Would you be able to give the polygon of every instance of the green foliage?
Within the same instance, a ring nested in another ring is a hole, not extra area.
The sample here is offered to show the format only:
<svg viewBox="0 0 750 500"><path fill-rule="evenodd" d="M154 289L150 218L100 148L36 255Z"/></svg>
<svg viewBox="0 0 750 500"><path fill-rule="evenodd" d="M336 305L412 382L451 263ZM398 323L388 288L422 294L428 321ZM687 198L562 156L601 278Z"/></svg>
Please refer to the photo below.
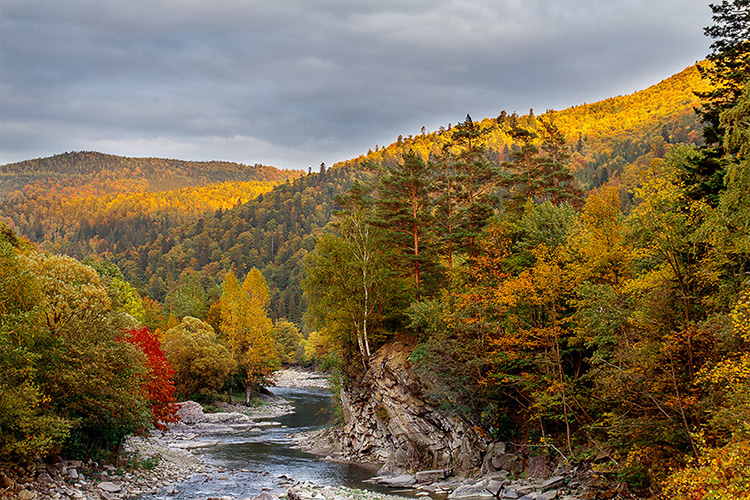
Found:
<svg viewBox="0 0 750 500"><path fill-rule="evenodd" d="M71 258L18 249L19 241L4 235L0 240L0 338L0 455L4 460L26 460L52 453L62 453L71 458L106 456L115 451L124 435L149 427L150 423L148 399L142 391L145 362L142 352L120 339L121 328L127 324L120 312L112 308L113 297L120 297L111 287L111 275L101 279L96 270Z"/></svg>
<svg viewBox="0 0 750 500"><path fill-rule="evenodd" d="M222 387L229 374L236 370L237 365L228 349L217 342L217 336L212 327L199 319L185 316L179 324L164 333L163 346L165 355L175 371L174 378L177 393L183 398L190 398L202 393L214 393Z"/></svg>
<svg viewBox="0 0 750 500"><path fill-rule="evenodd" d="M283 320L277 320L274 326L273 336L278 346L279 356L279 361L284 364L305 364L305 356L304 347L302 344L303 336L294 323Z"/></svg>
<svg viewBox="0 0 750 500"><path fill-rule="evenodd" d="M343 220L344 238L328 234L321 236L315 249L306 259L306 271L303 286L309 306L307 312L310 325L319 330L324 330L334 341L343 358L348 361L358 360L365 364L385 333L382 329L383 322L387 319L383 314L398 297L402 285L388 265L387 249L382 243L382 234L356 214Z"/></svg>
<svg viewBox="0 0 750 500"><path fill-rule="evenodd" d="M44 345L39 365L45 375L41 380L44 393L49 396L54 413L74 422L66 448L73 456L85 457L98 450L118 445L123 436L150 425L150 417L147 399L141 390L141 378L146 372L144 356L138 349L120 340L122 321L112 308L108 292L94 269L68 257L48 255L33 252L24 256L29 269L35 276L42 295L40 305L46 312L46 323L52 335Z"/></svg>
<svg viewBox="0 0 750 500"><path fill-rule="evenodd" d="M168 293L165 302L165 308L178 319L182 319L185 315L197 318L205 318L208 308L209 297L200 281L199 277L193 273L183 273L180 277L177 288Z"/></svg>
<svg viewBox="0 0 750 500"><path fill-rule="evenodd" d="M40 297L38 287L32 274L21 263L14 247L19 243L12 232L4 231L0 238L0 461L16 460L23 461L59 450L68 433L71 424L69 420L49 413L49 399L41 390L36 380L38 375L37 364L40 357L38 350L42 332L42 312L38 305Z"/></svg>

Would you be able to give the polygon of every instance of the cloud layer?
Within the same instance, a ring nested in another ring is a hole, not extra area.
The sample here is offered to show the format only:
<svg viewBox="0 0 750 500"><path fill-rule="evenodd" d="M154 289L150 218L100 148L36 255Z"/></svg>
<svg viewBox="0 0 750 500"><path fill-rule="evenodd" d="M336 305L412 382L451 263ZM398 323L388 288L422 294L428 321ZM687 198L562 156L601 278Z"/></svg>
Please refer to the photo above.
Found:
<svg viewBox="0 0 750 500"><path fill-rule="evenodd" d="M430 130L462 120L468 112L475 118L498 115L500 110L517 111L556 109L643 89L705 57L710 43L701 32L711 22L709 6L702 0L620 0L616 2L585 0L263 0L128 0L0 0L0 164L73 150L93 150L130 156L153 156L200 160L217 159L299 168L347 159L426 126Z"/></svg>

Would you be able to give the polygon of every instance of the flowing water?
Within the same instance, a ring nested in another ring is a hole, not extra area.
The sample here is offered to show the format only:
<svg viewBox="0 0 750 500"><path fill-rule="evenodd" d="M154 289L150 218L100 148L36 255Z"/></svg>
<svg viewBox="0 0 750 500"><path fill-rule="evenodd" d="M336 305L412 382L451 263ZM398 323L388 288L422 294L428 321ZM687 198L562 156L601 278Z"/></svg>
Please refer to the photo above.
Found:
<svg viewBox="0 0 750 500"><path fill-rule="evenodd" d="M305 481L324 486L346 486L365 489L386 491L376 486L362 481L374 475L377 470L357 464L332 462L294 448L287 434L317 429L327 423L332 402L330 393L327 389L305 388L273 388L273 393L290 401L295 408L295 413L271 419L282 426L264 428L260 434L251 431L228 434L206 435L204 440L219 441L217 445L193 450L205 463L217 467L221 472L198 474L191 479L177 484L158 494L142 496L143 500L169 499L180 500L194 500L226 496L238 499L253 497L264 490L274 494L282 493L286 488L283 484L287 478L292 481Z"/></svg>

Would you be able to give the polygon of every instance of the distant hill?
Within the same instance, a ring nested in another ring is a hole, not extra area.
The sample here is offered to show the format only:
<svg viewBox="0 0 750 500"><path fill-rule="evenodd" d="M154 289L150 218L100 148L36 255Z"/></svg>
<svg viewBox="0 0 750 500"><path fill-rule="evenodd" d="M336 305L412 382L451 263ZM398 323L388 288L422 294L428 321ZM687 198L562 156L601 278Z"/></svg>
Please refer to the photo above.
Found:
<svg viewBox="0 0 750 500"><path fill-rule="evenodd" d="M216 161L198 162L156 158L132 158L105 154L97 152L70 152L50 157L0 165L0 201L15 190L28 191L44 190L47 195L58 194L65 197L100 196L113 193L166 191L188 187L197 187L219 182L242 181L276 182L300 176L302 171L286 171L258 164L251 166L237 163Z"/></svg>
<svg viewBox="0 0 750 500"><path fill-rule="evenodd" d="M56 249L65 248L69 254L81 257L88 253L113 254L117 247L126 248L133 244L144 244L149 238L145 234L153 234L190 223L219 209L226 209L240 205L286 180L302 175L302 171L286 171L263 165L250 166L227 162L197 162L152 158L130 158L94 152L72 152L45 158L13 163L0 166L0 218L21 234L38 243L54 244ZM128 236L136 239L128 242Z"/></svg>

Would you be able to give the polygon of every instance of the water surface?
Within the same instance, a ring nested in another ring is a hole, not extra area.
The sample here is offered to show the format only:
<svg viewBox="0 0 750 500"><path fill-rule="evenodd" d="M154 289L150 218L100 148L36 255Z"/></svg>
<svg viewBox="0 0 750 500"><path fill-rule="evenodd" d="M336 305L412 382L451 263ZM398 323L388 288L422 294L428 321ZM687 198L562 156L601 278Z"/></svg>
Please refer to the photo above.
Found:
<svg viewBox="0 0 750 500"><path fill-rule="evenodd" d="M155 495L143 495L142 500L170 499L179 500L203 500L209 497L231 496L236 499L251 498L264 490L274 494L282 493L287 487L283 483L287 481L306 481L325 486L346 486L365 489L387 491L382 487L362 482L376 474L376 469L358 464L332 462L295 448L287 434L321 428L329 422L332 399L329 390L314 388L273 388L273 393L289 400L295 409L295 413L268 420L279 422L281 426L263 428L261 433L249 430L231 434L205 434L202 439L219 442L216 446L196 449L191 451L208 464L218 468L222 471L196 475L190 480L179 483Z"/></svg>

